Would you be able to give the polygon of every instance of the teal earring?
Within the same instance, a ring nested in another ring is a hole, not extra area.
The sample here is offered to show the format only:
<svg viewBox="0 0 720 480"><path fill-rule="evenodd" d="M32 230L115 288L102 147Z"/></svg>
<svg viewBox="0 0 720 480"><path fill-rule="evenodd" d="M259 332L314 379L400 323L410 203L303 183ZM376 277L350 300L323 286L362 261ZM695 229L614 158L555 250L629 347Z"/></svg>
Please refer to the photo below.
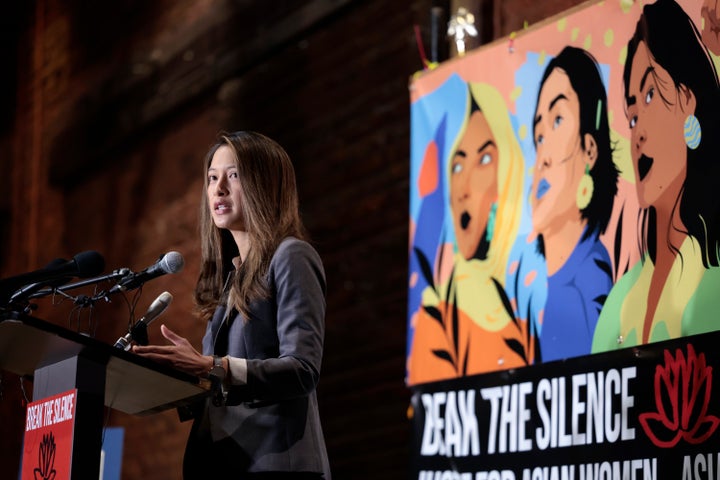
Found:
<svg viewBox="0 0 720 480"><path fill-rule="evenodd" d="M690 114L686 119L684 123L684 138L688 148L695 150L698 147L701 141L702 132L701 127L699 121L696 116Z"/></svg>
<svg viewBox="0 0 720 480"><path fill-rule="evenodd" d="M497 202L494 202L491 207L488 217L487 227L486 228L486 240L489 244L494 234L497 209Z"/></svg>

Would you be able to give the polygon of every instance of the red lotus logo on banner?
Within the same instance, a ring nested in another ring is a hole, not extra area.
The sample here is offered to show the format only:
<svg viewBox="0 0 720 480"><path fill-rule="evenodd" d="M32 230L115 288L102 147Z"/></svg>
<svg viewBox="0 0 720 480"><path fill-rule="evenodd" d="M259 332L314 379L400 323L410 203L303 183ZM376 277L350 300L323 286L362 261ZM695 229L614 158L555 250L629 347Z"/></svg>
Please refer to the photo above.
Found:
<svg viewBox="0 0 720 480"><path fill-rule="evenodd" d="M39 449L38 456L38 467L35 468L33 472L36 480L54 480L57 472L54 467L55 459L56 445L53 433L51 432L43 436Z"/></svg>
<svg viewBox="0 0 720 480"><path fill-rule="evenodd" d="M665 365L657 365L655 374L654 383L655 402L657 411L640 414L639 420L646 434L655 446L662 448L672 448L682 439L691 444L700 444L707 440L715 431L720 423L720 418L707 413L712 391L712 367L707 365L704 353L697 355L692 345L688 344L687 358L680 349L677 349L674 358L668 349L664 351Z"/></svg>

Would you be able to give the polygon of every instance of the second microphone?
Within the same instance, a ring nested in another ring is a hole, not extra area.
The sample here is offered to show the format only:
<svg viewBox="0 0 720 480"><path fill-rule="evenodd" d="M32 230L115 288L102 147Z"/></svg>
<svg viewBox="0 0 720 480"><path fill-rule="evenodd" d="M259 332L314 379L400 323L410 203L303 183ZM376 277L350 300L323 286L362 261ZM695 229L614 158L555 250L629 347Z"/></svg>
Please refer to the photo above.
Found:
<svg viewBox="0 0 720 480"><path fill-rule="evenodd" d="M149 324L162 314L172 301L173 297L169 292L165 291L154 300L143 317L136 322L131 329L125 336L121 337L115 342L114 347L128 351L131 347L132 341L136 341L142 344L147 344L147 328Z"/></svg>

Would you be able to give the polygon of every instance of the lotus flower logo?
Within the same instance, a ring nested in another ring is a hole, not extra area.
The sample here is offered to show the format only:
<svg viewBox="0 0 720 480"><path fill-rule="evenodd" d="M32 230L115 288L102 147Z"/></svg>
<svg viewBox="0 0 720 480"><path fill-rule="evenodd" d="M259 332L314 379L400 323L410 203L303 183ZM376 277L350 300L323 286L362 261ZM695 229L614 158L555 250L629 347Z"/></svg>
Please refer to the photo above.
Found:
<svg viewBox="0 0 720 480"><path fill-rule="evenodd" d="M715 431L720 423L720 418L707 413L712 391L712 367L708 366L704 354L696 355L694 348L689 344L686 358L680 349L676 350L674 358L668 349L664 351L665 366L656 366L654 382L655 405L658 411L639 414L639 420L647 436L658 448L672 448L682 439L691 444L700 444L709 438Z"/></svg>
<svg viewBox="0 0 720 480"><path fill-rule="evenodd" d="M35 480L54 480L56 476L56 471L54 467L56 449L56 445L53 433L51 431L48 435L43 435L38 454L38 467L34 469L34 476Z"/></svg>

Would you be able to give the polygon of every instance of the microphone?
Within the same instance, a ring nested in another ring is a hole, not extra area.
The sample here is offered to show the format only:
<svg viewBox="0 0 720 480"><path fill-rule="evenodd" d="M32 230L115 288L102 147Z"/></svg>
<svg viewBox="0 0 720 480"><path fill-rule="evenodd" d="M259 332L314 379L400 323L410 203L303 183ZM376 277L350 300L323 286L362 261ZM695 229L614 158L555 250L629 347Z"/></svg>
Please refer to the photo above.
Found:
<svg viewBox="0 0 720 480"><path fill-rule="evenodd" d="M175 251L172 251L165 254L155 263L141 272L136 273L132 272L120 281L109 290L108 294L138 288L148 281L163 275L170 273L176 273L182 270L184 266L184 260L181 254Z"/></svg>
<svg viewBox="0 0 720 480"><path fill-rule="evenodd" d="M52 289L63 285L70 281L72 277L68 276L66 277L60 277L38 282L35 282L24 286L13 293L8 301L11 303L15 302L19 299L24 298L31 298L34 293L41 289L46 288ZM45 270L52 269L58 267L63 267L67 262L67 260L62 258L56 258L42 268Z"/></svg>
<svg viewBox="0 0 720 480"><path fill-rule="evenodd" d="M99 253L95 251L85 251L74 256L72 260L66 261L58 259L53 261L44 268L12 277L6 279L0 280L0 299L4 299L8 297L10 293L24 286L31 284L37 284L56 281L66 283L65 278L70 277L78 277L85 278L100 274L105 269L105 261L103 256Z"/></svg>
<svg viewBox="0 0 720 480"><path fill-rule="evenodd" d="M152 321L162 314L172 301L173 297L169 292L165 291L154 300L143 317L134 324L129 333L120 338L115 342L114 347L128 351L133 340L142 345L148 344L147 333L147 328Z"/></svg>

